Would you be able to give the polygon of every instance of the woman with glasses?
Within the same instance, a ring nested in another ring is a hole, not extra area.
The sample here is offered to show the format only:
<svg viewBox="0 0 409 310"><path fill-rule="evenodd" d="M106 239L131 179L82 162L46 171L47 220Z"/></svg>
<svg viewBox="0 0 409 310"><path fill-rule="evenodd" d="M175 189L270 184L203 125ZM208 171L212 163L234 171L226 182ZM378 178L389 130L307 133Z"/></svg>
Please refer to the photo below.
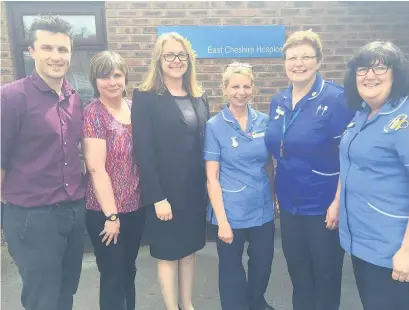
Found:
<svg viewBox="0 0 409 310"><path fill-rule="evenodd" d="M205 171L203 157L203 144L205 125L209 115L207 99L196 81L195 62L195 54L189 42L177 33L168 33L159 37L155 45L149 70L146 78L138 89L134 90L133 97L132 118L135 160L140 170L141 192L142 202L147 208L147 220L146 225L150 242L150 254L158 260L158 276L164 300L168 310L178 310L178 300L182 310L194 310L191 302L195 253L204 247L205 243L207 197Z"/></svg>
<svg viewBox="0 0 409 310"><path fill-rule="evenodd" d="M341 162L340 178L341 184L340 237L342 247L351 254L356 281L364 310L382 310L386 309L405 310L409 308L409 130L409 62L398 48L390 42L375 41L366 45L348 62L348 69L345 79L345 92L349 106L357 112L355 117L347 127L340 144Z"/></svg>
<svg viewBox="0 0 409 310"><path fill-rule="evenodd" d="M264 143L263 139L268 122L268 116L251 108L249 104L252 98L254 80L251 65L242 63L232 63L224 70L222 82L223 92L228 102L224 109L207 122L205 140L204 157L206 164L208 194L210 199L208 217L211 223L218 226L217 248L219 257L219 289L222 310L274 310L267 303L264 297L269 280L274 250L274 215L273 196L271 188L272 162ZM247 250L249 258L247 279L242 263L243 247L246 240L250 241Z"/></svg>
<svg viewBox="0 0 409 310"><path fill-rule="evenodd" d="M344 252L339 244L338 227L339 198L336 194L339 175L339 151L338 147L341 136L354 114L344 104L344 95L342 87L327 81L317 72L323 57L321 42L317 34L310 30L297 32L290 36L283 47L286 74L291 83L287 89L272 98L270 110L270 119L265 138L266 147L275 157L277 164L275 188L280 208L280 218L283 249L293 287L293 310L339 310L340 301L342 268Z"/></svg>

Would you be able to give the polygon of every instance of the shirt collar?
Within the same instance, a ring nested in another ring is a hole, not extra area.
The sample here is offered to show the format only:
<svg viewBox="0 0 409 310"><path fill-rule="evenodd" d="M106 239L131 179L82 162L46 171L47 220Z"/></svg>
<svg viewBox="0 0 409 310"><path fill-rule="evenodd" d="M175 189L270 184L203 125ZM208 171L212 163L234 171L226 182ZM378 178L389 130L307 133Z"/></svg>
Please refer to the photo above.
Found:
<svg viewBox="0 0 409 310"><path fill-rule="evenodd" d="M316 78L313 85L310 90L305 97L307 100L311 100L316 98L320 96L323 90L325 83L325 81L322 76L318 73L317 72L316 77ZM286 102L290 102L290 106L291 105L292 93L293 85L291 84L283 93L283 97Z"/></svg>
<svg viewBox="0 0 409 310"><path fill-rule="evenodd" d="M232 123L237 123L237 121L234 117L230 109L229 110L229 105L227 104L222 111L222 116L225 121ZM249 106L251 105L247 105L248 109L248 113L249 117L252 121L253 123L257 118L257 113Z"/></svg>
<svg viewBox="0 0 409 310"><path fill-rule="evenodd" d="M33 83L39 90L44 92L48 92L52 90L45 82L36 71L37 70L34 70L31 75L31 79ZM72 87L65 77L64 76L61 93L65 96L63 97L68 97L76 92Z"/></svg>
<svg viewBox="0 0 409 310"><path fill-rule="evenodd" d="M409 96L407 96L402 98L396 99L391 99L386 102L379 110L378 114L381 115L386 115L391 114L396 111L400 109L403 105L404 103L409 102ZM369 105L364 101L363 100L362 105L363 109L369 113L370 109Z"/></svg>

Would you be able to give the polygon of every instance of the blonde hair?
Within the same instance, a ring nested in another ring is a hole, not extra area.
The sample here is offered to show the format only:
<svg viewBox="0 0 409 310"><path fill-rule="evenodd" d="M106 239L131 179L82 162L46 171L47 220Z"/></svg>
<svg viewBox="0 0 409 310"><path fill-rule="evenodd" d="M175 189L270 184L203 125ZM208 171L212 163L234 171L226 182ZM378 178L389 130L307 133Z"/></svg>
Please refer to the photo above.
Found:
<svg viewBox="0 0 409 310"><path fill-rule="evenodd" d="M310 30L302 31L298 31L292 34L286 41L283 47L283 51L284 55L285 55L288 48L293 47L298 45L307 44L314 48L317 58L318 61L322 60L323 55L322 46L320 38L318 34L312 31L312 29L308 29Z"/></svg>
<svg viewBox="0 0 409 310"><path fill-rule="evenodd" d="M234 62L228 65L227 65L222 75L222 87L225 88L227 87L229 82L231 78L234 74L240 74L249 77L251 80L253 86L254 84L254 78L252 66L250 64L237 62Z"/></svg>
<svg viewBox="0 0 409 310"><path fill-rule="evenodd" d="M180 42L188 55L188 61L187 70L183 77L183 84L189 94L194 97L201 97L204 92L199 84L198 84L196 76L196 58L195 51L193 50L190 42L179 34L175 32L167 33L161 35L156 42L153 53L149 69L145 79L139 87L139 90L144 91L149 91L156 90L157 93L162 94L166 89L163 78L163 74L160 62L162 55L164 45L168 40L173 39Z"/></svg>
<svg viewBox="0 0 409 310"><path fill-rule="evenodd" d="M93 56L90 61L89 79L93 87L94 91L94 96L99 98L100 94L98 90L96 81L100 78L104 78L110 74L113 70L118 69L124 74L125 78L125 83L127 86L128 80L128 67L122 57L118 53L110 51L103 51ZM126 95L126 88L122 94L124 98Z"/></svg>

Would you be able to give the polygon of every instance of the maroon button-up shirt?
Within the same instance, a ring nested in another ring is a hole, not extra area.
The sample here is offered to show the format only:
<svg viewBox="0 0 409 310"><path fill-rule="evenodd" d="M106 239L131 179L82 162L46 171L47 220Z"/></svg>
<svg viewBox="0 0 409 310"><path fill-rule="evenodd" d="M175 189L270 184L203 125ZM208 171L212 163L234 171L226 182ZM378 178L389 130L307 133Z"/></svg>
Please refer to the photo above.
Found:
<svg viewBox="0 0 409 310"><path fill-rule="evenodd" d="M45 83L38 74L34 71L32 75L1 87L1 168L7 171L5 179L2 185L2 194L3 198L13 204L25 207L30 207L54 204L65 201L77 200L85 197L85 187L80 156L83 123L80 96L65 79L60 96Z"/></svg>

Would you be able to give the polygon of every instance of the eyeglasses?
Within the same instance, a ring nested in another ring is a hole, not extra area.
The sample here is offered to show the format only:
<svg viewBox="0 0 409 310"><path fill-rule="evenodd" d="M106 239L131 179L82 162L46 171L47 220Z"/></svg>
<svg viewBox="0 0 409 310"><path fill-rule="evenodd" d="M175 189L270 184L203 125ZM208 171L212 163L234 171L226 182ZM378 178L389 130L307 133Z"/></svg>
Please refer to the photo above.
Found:
<svg viewBox="0 0 409 310"><path fill-rule="evenodd" d="M317 57L318 56L303 56L300 58L293 56L295 57L286 58L285 60L292 63L296 62L299 59L301 59L302 62L307 62Z"/></svg>
<svg viewBox="0 0 409 310"><path fill-rule="evenodd" d="M180 61L187 61L189 57L188 55L183 53L181 54L176 54L178 55L171 53L167 53L169 54L165 54L161 57L163 57L165 61L169 62L173 62L177 57L179 60Z"/></svg>
<svg viewBox="0 0 409 310"><path fill-rule="evenodd" d="M248 64L250 63L245 63L236 62L226 65L225 69L230 68L228 67L235 68L240 68L238 67L244 68L248 68L252 69L252 65Z"/></svg>
<svg viewBox="0 0 409 310"><path fill-rule="evenodd" d="M357 76L366 76L370 69L376 75L381 75L386 74L390 67L389 66L381 65L380 66L370 67L357 67L355 71Z"/></svg>

